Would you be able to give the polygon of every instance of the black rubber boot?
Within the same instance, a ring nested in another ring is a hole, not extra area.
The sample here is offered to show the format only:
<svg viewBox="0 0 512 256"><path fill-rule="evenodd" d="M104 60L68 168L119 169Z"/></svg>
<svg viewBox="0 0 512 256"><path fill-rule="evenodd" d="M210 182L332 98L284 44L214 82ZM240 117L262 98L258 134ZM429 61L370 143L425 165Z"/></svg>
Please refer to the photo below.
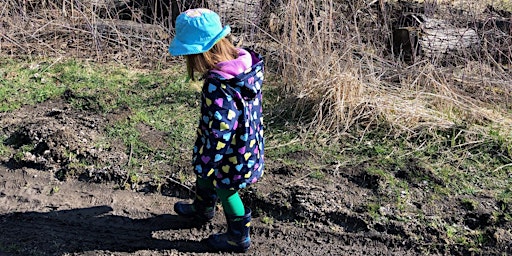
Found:
<svg viewBox="0 0 512 256"><path fill-rule="evenodd" d="M193 202L194 203L178 202L174 205L174 209L177 214L184 217L194 218L196 220L202 222L206 222L210 221L214 217L218 198L214 189L207 189L196 187L196 196Z"/></svg>
<svg viewBox="0 0 512 256"><path fill-rule="evenodd" d="M215 251L228 252L245 252L249 249L251 241L250 240L250 232L251 210L246 208L244 216L230 216L226 215L228 229L226 233L218 234L211 235L206 241L210 248Z"/></svg>

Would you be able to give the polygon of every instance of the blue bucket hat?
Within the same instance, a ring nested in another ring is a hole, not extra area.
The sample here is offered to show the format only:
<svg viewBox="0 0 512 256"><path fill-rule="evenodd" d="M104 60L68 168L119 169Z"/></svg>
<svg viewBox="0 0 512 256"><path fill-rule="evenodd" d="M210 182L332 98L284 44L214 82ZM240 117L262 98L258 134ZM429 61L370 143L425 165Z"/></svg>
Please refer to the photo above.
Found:
<svg viewBox="0 0 512 256"><path fill-rule="evenodd" d="M170 54L174 56L187 55L196 54L206 52L212 48L216 43L231 32L230 26L222 26L219 15L208 9L200 8L198 9L190 9L180 14L177 18L175 27L176 31L176 35L170 44L169 49Z"/></svg>

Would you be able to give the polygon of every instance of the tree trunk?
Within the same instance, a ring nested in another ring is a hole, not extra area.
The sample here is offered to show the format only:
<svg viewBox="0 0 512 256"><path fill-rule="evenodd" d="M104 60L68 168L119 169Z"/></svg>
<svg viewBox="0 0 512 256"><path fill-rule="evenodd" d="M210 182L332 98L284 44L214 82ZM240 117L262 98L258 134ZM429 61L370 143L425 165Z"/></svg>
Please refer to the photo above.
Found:
<svg viewBox="0 0 512 256"><path fill-rule="evenodd" d="M400 56L407 60L415 60L418 55L422 55L430 58L434 58L454 54L473 52L473 48L479 44L479 38L475 30L468 27L464 28L460 28L448 23L447 21L439 19L427 18L420 14L407 14L406 19L414 21L412 25L407 27L401 27L393 29L392 42L393 50L395 54Z"/></svg>

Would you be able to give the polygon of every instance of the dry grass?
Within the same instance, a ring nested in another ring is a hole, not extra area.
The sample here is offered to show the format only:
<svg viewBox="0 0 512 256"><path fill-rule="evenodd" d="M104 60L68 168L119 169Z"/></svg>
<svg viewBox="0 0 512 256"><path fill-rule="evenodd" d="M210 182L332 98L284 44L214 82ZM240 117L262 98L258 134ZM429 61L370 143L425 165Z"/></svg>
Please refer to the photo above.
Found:
<svg viewBox="0 0 512 256"><path fill-rule="evenodd" d="M280 57L283 61L282 73L285 77L286 93L294 95L297 99L294 113L308 117L309 131L329 130L342 133L356 126L368 127L378 120L386 120L399 133L405 132L412 133L425 129L447 128L459 123L509 125L511 120L510 111L506 106L510 106L511 89L507 86L512 80L507 67L497 63L484 53L479 58L463 60L457 65L443 63L443 56L427 59L419 59L409 64L390 58L385 40L390 33L389 26L393 20L381 12L383 6L379 6L376 0L371 6L368 1L353 1L348 5L342 1L325 0L321 1L304 0L287 2L276 14L282 22L281 33L278 37ZM486 89L474 92L465 90L472 86ZM499 90L499 94L488 93Z"/></svg>
<svg viewBox="0 0 512 256"><path fill-rule="evenodd" d="M402 61L389 50L389 38L397 18L390 7L397 2L360 0L352 1L324 0L278 1L262 0L265 8L260 21L246 20L237 35L260 43L252 45L265 49L270 65L268 69L275 72L282 77L283 93L292 103L287 106L298 120L304 123L310 131L329 131L337 133L344 133L355 127L365 129L383 120L393 127L395 132L415 132L425 128L448 127L458 123L510 125L511 85L510 64L499 64L490 53L495 43L511 41L511 35L502 35L499 39L485 36L486 44L476 57L468 57L475 52L469 50L461 56L436 56L432 58L416 59L412 63ZM11 56L50 56L87 58L99 61L115 61L131 65L144 66L167 65L174 60L167 54L167 45L173 33L171 17L153 16L149 17L133 8L129 20L119 20L124 9L106 8L91 4L96 1L78 0L17 1L7 0L0 7L0 51ZM467 17L467 27L472 28L476 15L482 13L474 1L459 0L456 4L457 8L466 8L475 14ZM436 11L450 13L435 6L445 5L446 1L432 1L425 1L424 7L430 12ZM510 5L509 1L493 1L497 7ZM457 15L451 13L447 20L462 20ZM449 58L458 59L453 63L445 64ZM208 1L198 1L201 7ZM190 7L183 4L178 9ZM220 14L226 10L219 9Z"/></svg>

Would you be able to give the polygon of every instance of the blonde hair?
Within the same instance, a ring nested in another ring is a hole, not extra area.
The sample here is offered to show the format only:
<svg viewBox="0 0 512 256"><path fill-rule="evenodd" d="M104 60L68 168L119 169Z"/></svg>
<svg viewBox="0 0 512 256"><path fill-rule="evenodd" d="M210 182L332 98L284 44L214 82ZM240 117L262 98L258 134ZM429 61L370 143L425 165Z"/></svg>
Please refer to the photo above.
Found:
<svg viewBox="0 0 512 256"><path fill-rule="evenodd" d="M216 43L209 51L202 53L198 54L186 55L188 77L194 81L194 72L196 71L202 74L206 73L208 71L216 68L219 62L227 61L235 59L238 57L238 51L229 38L225 37Z"/></svg>

